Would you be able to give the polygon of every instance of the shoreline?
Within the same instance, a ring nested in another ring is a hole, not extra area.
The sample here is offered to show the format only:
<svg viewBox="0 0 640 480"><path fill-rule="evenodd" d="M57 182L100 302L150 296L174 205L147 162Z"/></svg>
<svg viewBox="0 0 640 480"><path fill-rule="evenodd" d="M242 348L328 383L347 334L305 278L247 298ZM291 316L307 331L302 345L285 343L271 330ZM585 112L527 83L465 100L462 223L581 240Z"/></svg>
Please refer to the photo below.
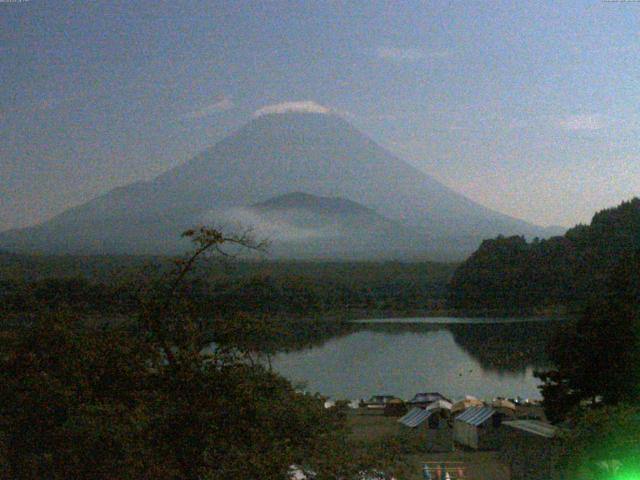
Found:
<svg viewBox="0 0 640 480"><path fill-rule="evenodd" d="M370 320L379 320L383 321L388 319L390 324L395 320L429 318L475 319L480 323L485 320L505 319L503 320L518 319L537 321L543 320L570 319L579 313L578 309L568 308L564 306L558 306L538 310L523 312L519 311L491 310L473 311L449 309L351 309L343 311L333 311L325 313L319 312L313 315L304 315L295 318L287 317L288 320L312 321L333 321L351 323Z"/></svg>

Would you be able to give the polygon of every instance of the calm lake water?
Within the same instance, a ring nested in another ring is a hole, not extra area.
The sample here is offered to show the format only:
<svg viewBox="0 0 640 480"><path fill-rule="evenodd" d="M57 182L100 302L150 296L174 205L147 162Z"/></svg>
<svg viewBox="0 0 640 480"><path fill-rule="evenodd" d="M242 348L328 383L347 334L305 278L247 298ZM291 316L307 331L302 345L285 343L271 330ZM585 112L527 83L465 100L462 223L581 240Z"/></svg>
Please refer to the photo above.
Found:
<svg viewBox="0 0 640 480"><path fill-rule="evenodd" d="M274 368L295 383L304 381L307 390L339 399L367 398L374 394L391 394L406 399L421 391L438 391L453 399L469 393L483 399L495 396L541 398L537 387L540 382L533 375L534 371L550 366L545 356L545 343L560 322L547 319L498 319L494 321L454 318L419 318L415 319L383 319L356 322L354 330L342 335L328 339L322 344L301 350L276 355L273 361Z"/></svg>

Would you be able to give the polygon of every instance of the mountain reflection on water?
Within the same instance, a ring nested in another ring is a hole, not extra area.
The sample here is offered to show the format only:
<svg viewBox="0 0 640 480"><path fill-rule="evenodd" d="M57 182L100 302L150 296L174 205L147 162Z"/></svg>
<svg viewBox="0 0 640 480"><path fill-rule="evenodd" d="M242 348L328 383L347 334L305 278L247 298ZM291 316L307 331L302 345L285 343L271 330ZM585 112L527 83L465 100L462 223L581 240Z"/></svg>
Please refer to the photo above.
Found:
<svg viewBox="0 0 640 480"><path fill-rule="evenodd" d="M367 324L366 330L382 332L391 335L397 335L409 332L417 334L428 335L433 332L444 331L451 332L455 343L478 362L483 370L489 371L521 373L528 367L540 369L548 366L545 350L547 340L550 334L550 324L541 322L519 322L515 323L462 324L458 323L449 324L407 323L394 324L386 323L375 323Z"/></svg>
<svg viewBox="0 0 640 480"><path fill-rule="evenodd" d="M357 398L379 393L389 393L405 397L411 396L418 391L437 390L452 396L459 396L467 393L485 397L518 395L539 398L538 381L532 373L549 366L545 353L546 342L560 322L554 321L518 321L514 322L492 323L488 322L451 323L363 322L344 324L330 331L317 332L323 335L309 335L304 326L298 326L302 331L297 338L309 340L289 345L286 353L278 353L272 362L276 369L292 380L305 382L309 390L340 398Z"/></svg>

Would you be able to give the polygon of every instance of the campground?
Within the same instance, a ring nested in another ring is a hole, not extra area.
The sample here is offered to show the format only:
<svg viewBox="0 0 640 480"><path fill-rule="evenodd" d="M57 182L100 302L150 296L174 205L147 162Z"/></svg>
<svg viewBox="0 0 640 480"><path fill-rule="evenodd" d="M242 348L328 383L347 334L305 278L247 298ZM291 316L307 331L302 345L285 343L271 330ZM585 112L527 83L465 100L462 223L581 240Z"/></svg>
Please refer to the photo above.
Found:
<svg viewBox="0 0 640 480"><path fill-rule="evenodd" d="M352 438L365 446L386 439L396 439L403 445L406 452L402 457L407 470L402 478L408 480L420 480L424 479L422 471L424 463L452 466L451 479L464 478L468 480L511 480L509 462L505 461L500 451L475 451L452 443L453 430L449 428L438 430L428 430L417 435L412 431L403 427L398 421L398 417L383 415L381 411L372 411L365 408L358 408L347 411L347 419ZM519 408L518 417L541 413L538 406L528 408ZM426 445L437 445L433 449ZM462 468L462 472L457 468Z"/></svg>

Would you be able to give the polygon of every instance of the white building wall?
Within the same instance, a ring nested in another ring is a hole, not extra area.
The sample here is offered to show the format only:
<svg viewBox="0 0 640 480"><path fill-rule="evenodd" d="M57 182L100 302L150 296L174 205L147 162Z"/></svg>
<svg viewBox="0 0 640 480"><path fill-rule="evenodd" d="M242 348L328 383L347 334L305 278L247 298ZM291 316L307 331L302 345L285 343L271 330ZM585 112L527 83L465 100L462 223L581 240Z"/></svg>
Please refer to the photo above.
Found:
<svg viewBox="0 0 640 480"><path fill-rule="evenodd" d="M461 421L454 421L454 441L460 444L478 450L478 433L477 428L471 425Z"/></svg>

